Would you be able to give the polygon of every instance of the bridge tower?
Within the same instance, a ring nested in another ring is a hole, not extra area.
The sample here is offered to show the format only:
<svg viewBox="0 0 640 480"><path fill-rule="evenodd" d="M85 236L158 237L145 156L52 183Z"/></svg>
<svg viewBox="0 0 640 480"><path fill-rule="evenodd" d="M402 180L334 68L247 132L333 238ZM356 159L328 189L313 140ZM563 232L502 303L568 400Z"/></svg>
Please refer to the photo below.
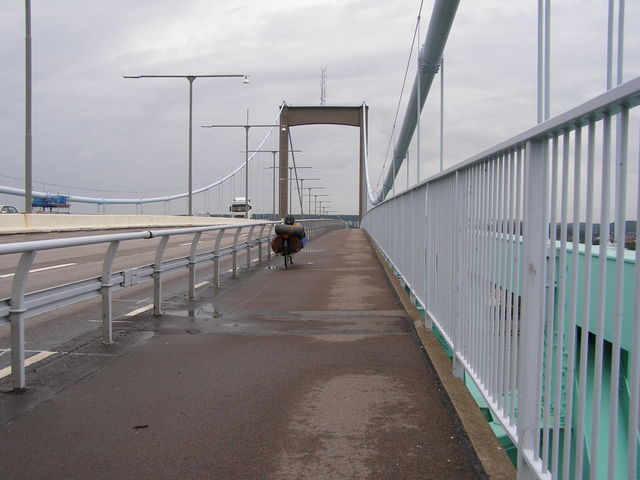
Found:
<svg viewBox="0 0 640 480"><path fill-rule="evenodd" d="M368 124L368 106L365 104L357 106L294 106L285 104L282 108L280 115L279 162L279 214L281 218L288 213L288 177L289 171L288 167L289 151L289 128L294 126L323 124L353 126L360 128L359 153L359 213L360 219L366 212L367 200L365 170L365 154L367 133L365 129Z"/></svg>

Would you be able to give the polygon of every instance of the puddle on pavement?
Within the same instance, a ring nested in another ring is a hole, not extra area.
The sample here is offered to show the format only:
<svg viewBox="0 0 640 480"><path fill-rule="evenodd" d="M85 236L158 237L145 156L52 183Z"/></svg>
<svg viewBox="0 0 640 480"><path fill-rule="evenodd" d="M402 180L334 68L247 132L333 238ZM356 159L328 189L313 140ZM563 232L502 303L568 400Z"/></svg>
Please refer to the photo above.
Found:
<svg viewBox="0 0 640 480"><path fill-rule="evenodd" d="M167 316L183 317L201 320L210 320L219 318L223 316L223 312L215 306L211 304L206 304L193 308L172 310L168 309L164 310L163 314Z"/></svg>

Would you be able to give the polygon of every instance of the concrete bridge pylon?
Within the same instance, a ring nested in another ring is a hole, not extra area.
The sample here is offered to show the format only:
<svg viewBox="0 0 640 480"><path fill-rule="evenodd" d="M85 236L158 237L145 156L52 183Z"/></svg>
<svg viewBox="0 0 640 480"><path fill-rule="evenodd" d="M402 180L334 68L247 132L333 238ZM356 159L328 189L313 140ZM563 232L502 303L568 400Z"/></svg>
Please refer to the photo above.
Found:
<svg viewBox="0 0 640 480"><path fill-rule="evenodd" d="M280 115L279 160L279 214L282 219L288 212L289 153L290 149L289 136L289 128L301 125L316 125L321 124L354 126L360 128L359 169L359 213L360 219L366 212L367 199L366 194L365 157L367 132L365 130L368 123L368 106L364 104L356 106L294 106L285 104L282 108Z"/></svg>

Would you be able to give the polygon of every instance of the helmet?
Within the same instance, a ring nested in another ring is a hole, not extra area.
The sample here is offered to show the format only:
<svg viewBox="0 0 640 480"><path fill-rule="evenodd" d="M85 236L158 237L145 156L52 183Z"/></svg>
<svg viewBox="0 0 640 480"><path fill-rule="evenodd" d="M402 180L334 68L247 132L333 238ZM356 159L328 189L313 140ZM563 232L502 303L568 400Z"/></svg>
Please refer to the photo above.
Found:
<svg viewBox="0 0 640 480"><path fill-rule="evenodd" d="M289 214L290 215L286 215L284 219L284 223L287 225L292 225L295 223L295 219L294 216Z"/></svg>

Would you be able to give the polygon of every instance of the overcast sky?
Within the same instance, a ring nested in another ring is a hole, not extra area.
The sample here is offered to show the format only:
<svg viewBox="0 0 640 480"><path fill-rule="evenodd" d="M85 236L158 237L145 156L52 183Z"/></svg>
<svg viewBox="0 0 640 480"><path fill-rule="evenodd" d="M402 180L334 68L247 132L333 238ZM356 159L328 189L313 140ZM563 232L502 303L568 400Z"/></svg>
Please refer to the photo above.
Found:
<svg viewBox="0 0 640 480"><path fill-rule="evenodd" d="M244 130L202 129L200 125L214 123L244 123L248 107L251 123L272 123L283 100L292 105L317 105L320 101L320 68L327 65L326 104L358 105L365 101L370 107L369 152L372 183L377 185L387 150L418 11L420 0L280 0L260 1L182 0L32 0L33 76L33 172L35 189L86 196L149 197L187 191L187 159L188 81L180 79L124 80L122 75L149 74L250 74L252 83L245 85L238 79L198 79L194 84L194 187L204 186L229 173L244 160ZM445 167L451 166L536 124L536 82L537 0L462 0L445 52ZM606 0L554 0L552 15L552 116L577 105L604 90L607 10ZM0 185L24 186L24 1L6 0L0 3ZM341 213L357 213L357 128L316 126L292 129L293 147L305 151L298 163L316 168L307 176L320 177L333 203L331 207ZM422 118L422 179L438 170L439 83L437 79ZM640 75L640 2L627 2L625 49L625 80ZM434 1L424 0L420 43L424 40ZM250 149L256 148L265 131L251 131ZM0 196L0 203L24 204L20 197ZM412 60L408 88L412 85L416 59Z"/></svg>

